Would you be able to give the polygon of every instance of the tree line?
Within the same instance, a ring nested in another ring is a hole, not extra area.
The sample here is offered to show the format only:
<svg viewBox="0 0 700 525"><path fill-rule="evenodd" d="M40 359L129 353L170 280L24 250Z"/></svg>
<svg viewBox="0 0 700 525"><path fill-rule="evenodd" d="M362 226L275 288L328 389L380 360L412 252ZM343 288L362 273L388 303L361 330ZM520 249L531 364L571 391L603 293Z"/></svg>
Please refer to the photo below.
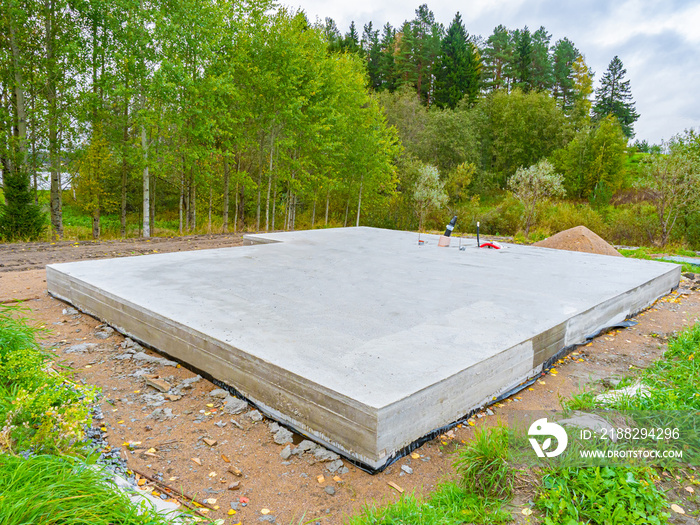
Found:
<svg viewBox="0 0 700 525"><path fill-rule="evenodd" d="M36 237L43 227L42 207L36 205L41 172L49 172L51 229L61 237L63 200L71 198L92 218L94 238L100 235L100 217L105 213L119 213L121 235L127 234L127 215L137 213L143 236L152 234L155 214L176 212L180 232L190 231L214 214L221 218L222 229L294 229L298 213L312 228L316 223L367 224L411 228L422 218L418 198L427 173L436 173L453 209L492 189L504 189L517 168L531 166L547 156L564 175L567 196L583 198L614 191L624 184L624 153L637 116L622 62L615 56L591 102L593 75L580 51L566 37L552 44L548 31L497 27L487 39L469 35L458 13L446 30L424 4L417 9L415 18L395 30L387 23L380 32L367 23L360 37L353 23L343 37L331 19L312 25L303 13L277 9L270 0L187 0L182 2L119 0L1 0L3 12L0 54L0 155L5 203L0 212L0 234L5 238ZM60 186L70 177L73 192L68 196Z"/></svg>

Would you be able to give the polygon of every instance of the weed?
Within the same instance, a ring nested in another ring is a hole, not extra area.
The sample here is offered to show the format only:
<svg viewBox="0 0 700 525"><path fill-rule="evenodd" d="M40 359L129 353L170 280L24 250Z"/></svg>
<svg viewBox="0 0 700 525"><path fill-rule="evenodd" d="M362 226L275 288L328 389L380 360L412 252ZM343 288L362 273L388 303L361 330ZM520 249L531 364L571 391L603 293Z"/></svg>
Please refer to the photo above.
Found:
<svg viewBox="0 0 700 525"><path fill-rule="evenodd" d="M454 466L459 477L460 484L467 491L485 497L505 498L511 496L513 488L513 473L508 464L509 454L509 432L507 427L501 425L491 428L476 428L473 441L458 451Z"/></svg>
<svg viewBox="0 0 700 525"><path fill-rule="evenodd" d="M594 468L564 468L551 470L543 476L541 489L536 505L545 514L544 525L576 525L580 524L603 525L660 525L668 520L669 514L663 511L666 505L664 495L655 486L651 470L605 467Z"/></svg>

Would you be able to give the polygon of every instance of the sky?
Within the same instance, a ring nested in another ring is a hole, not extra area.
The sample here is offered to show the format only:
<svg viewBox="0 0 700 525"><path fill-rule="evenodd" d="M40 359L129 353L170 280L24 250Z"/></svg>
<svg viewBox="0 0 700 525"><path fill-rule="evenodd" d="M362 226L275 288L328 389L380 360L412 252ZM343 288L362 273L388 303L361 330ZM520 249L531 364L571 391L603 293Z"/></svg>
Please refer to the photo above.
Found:
<svg viewBox="0 0 700 525"><path fill-rule="evenodd" d="M697 0L472 0L465 2L442 0L426 2L438 21L447 27L459 10L468 32L486 39L497 25L502 24L511 30L528 26L532 32L543 25L552 36L551 44L565 37L569 38L583 54L589 67L595 72L594 88L598 87L599 82L613 57L617 55L623 62L640 119L635 123L635 140L646 140L651 144L657 144L691 127L700 129L700 5ZM376 29L388 22L396 27L413 18L421 0L412 5L402 0L282 0L282 5L305 11L310 20L333 18L342 33L346 33L353 20L360 35L364 24L371 21Z"/></svg>

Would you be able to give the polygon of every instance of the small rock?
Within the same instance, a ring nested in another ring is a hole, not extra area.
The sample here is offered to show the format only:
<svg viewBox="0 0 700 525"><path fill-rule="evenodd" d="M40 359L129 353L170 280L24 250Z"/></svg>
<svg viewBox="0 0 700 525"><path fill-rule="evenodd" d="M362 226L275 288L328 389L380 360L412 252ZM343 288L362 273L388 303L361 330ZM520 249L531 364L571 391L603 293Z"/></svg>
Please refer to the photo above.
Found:
<svg viewBox="0 0 700 525"><path fill-rule="evenodd" d="M493 416L494 414L494 412L490 409L488 409L487 408L486 413L489 416Z"/></svg>
<svg viewBox="0 0 700 525"><path fill-rule="evenodd" d="M172 419L176 417L172 412L172 409L168 408L157 408L150 414L146 417L149 418L154 419L159 421L168 420Z"/></svg>
<svg viewBox="0 0 700 525"><path fill-rule="evenodd" d="M158 393L156 394L142 394L140 397L147 406L156 407L163 405L165 403L165 399L164 394Z"/></svg>
<svg viewBox="0 0 700 525"><path fill-rule="evenodd" d="M233 482L228 485L228 490L239 490L240 488L240 482Z"/></svg>
<svg viewBox="0 0 700 525"><path fill-rule="evenodd" d="M258 521L265 522L274 523L276 522L276 518L273 516L268 515L266 516L262 516L258 518Z"/></svg>
<svg viewBox="0 0 700 525"><path fill-rule="evenodd" d="M167 392L171 389L171 385L167 381L157 378L144 378L147 385L152 387L162 392Z"/></svg>
<svg viewBox="0 0 700 525"><path fill-rule="evenodd" d="M402 465L401 468L401 470L407 474L413 474L413 469L407 465Z"/></svg>
<svg viewBox="0 0 700 525"><path fill-rule="evenodd" d="M324 489L327 494L332 496L333 495L336 493L335 489L331 486L326 486L325 489Z"/></svg>
<svg viewBox="0 0 700 525"><path fill-rule="evenodd" d="M290 458L292 454L291 447L292 446L288 445L281 451L280 456L281 458L286 461Z"/></svg>
<svg viewBox="0 0 700 525"><path fill-rule="evenodd" d="M227 423L223 421L220 421L213 423L220 428L224 428L225 427Z"/></svg>
<svg viewBox="0 0 700 525"><path fill-rule="evenodd" d="M128 360L132 359L133 355L129 353L125 353L117 356L114 356L113 359L118 360Z"/></svg>
<svg viewBox="0 0 700 525"><path fill-rule="evenodd" d="M174 402L175 401L177 401L183 397L180 395L176 395L168 393L167 393L163 396L167 399Z"/></svg>
<svg viewBox="0 0 700 525"><path fill-rule="evenodd" d="M348 467L343 466L345 467L340 468L337 472L342 475L343 474L347 474L349 471Z"/></svg>
<svg viewBox="0 0 700 525"><path fill-rule="evenodd" d="M307 451L312 452L319 448L319 445L314 442L310 440L304 440L293 450L292 454L296 455L300 455Z"/></svg>
<svg viewBox="0 0 700 525"><path fill-rule="evenodd" d="M234 467L230 467L228 470L228 472L238 477L241 477L242 475L242 471L239 469Z"/></svg>
<svg viewBox="0 0 700 525"><path fill-rule="evenodd" d="M248 405L247 402L241 399L233 397L226 398L226 400L222 410L226 413L233 415L239 414L240 413L247 409Z"/></svg>
<svg viewBox="0 0 700 525"><path fill-rule="evenodd" d="M688 272L681 274L688 279L693 280L695 279L695 274L693 273ZM64 313L65 315L65 311L64 309Z"/></svg>
<svg viewBox="0 0 700 525"><path fill-rule="evenodd" d="M238 510L239 502L230 502L230 508L234 510Z"/></svg>
<svg viewBox="0 0 700 525"><path fill-rule="evenodd" d="M226 390L219 388L216 389L211 391L209 394L210 397L221 399L224 399L230 396L230 395Z"/></svg>
<svg viewBox="0 0 700 525"><path fill-rule="evenodd" d="M619 384L620 383L620 379L611 377L605 377L600 380L601 383L605 388L612 389L616 388Z"/></svg>
<svg viewBox="0 0 700 525"><path fill-rule="evenodd" d="M293 442L293 436L292 432L287 429L283 427L279 427L279 429L276 433L274 437L274 442L280 445L284 445L284 444Z"/></svg>
<svg viewBox="0 0 700 525"><path fill-rule="evenodd" d="M207 438L203 438L204 443L209 446L212 447L216 445L217 444L217 440Z"/></svg>
<svg viewBox="0 0 700 525"><path fill-rule="evenodd" d="M263 421L263 417L261 413L257 410L252 410L245 415L250 419L255 422Z"/></svg>
<svg viewBox="0 0 700 525"><path fill-rule="evenodd" d="M281 427L280 427L279 423L275 422L272 422L268 424L268 427L271 433L277 433Z"/></svg>
<svg viewBox="0 0 700 525"><path fill-rule="evenodd" d="M334 461L339 459L339 455L322 447L318 447L314 452L314 456L317 461L321 462L330 461Z"/></svg>
<svg viewBox="0 0 700 525"><path fill-rule="evenodd" d="M79 344L70 346L63 352L68 353L81 353L90 352L99 346L95 343L81 343Z"/></svg>
<svg viewBox="0 0 700 525"><path fill-rule="evenodd" d="M110 337L114 334L114 329L106 325L101 326L103 327L98 327L99 331L95 332L95 337L99 339L106 339Z"/></svg>
<svg viewBox="0 0 700 525"><path fill-rule="evenodd" d="M338 459L337 460L330 462L326 467L329 472L333 473L337 471L343 467L344 465L342 460Z"/></svg>

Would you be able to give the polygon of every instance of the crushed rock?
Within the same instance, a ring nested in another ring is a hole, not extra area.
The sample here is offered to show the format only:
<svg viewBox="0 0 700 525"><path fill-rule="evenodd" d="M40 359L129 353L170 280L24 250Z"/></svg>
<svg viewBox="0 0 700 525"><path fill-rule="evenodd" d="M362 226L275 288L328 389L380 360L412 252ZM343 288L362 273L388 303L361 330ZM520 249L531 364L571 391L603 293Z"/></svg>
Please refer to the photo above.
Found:
<svg viewBox="0 0 700 525"><path fill-rule="evenodd" d="M209 394L209 396L214 398L221 399L225 399L231 395L225 390L220 388L216 388L218 389L212 390Z"/></svg>
<svg viewBox="0 0 700 525"><path fill-rule="evenodd" d="M326 467L329 472L334 473L340 469L344 466L343 462L340 458L329 463Z"/></svg>
<svg viewBox="0 0 700 525"><path fill-rule="evenodd" d="M202 377L198 375L197 376L190 378L185 379L178 385L169 392L175 395L184 395L183 390L192 389L194 384L202 379Z"/></svg>
<svg viewBox="0 0 700 525"><path fill-rule="evenodd" d="M152 413L147 416L147 419L154 419L158 421L170 420L176 417L172 412L172 408L156 408Z"/></svg>
<svg viewBox="0 0 700 525"><path fill-rule="evenodd" d="M97 348L99 344L93 343L82 343L73 345L68 348L64 350L64 353L82 353L91 352Z"/></svg>
<svg viewBox="0 0 700 525"><path fill-rule="evenodd" d="M143 394L140 396L142 400L147 406L156 407L163 405L165 403L165 399L162 393L155 394Z"/></svg>
<svg viewBox="0 0 700 525"><path fill-rule="evenodd" d="M245 415L250 419L255 422L259 422L263 420L263 417L261 413L257 410L252 410Z"/></svg>
<svg viewBox="0 0 700 525"><path fill-rule="evenodd" d="M228 414L235 415L241 413L246 410L248 406L247 402L241 399L230 396L225 399L225 403L222 408L223 411ZM262 420L262 415L259 419L253 421L258 421ZM252 416L250 416L252 420Z"/></svg>
<svg viewBox="0 0 700 525"><path fill-rule="evenodd" d="M313 453L316 460L320 462L333 461L337 460L341 457L339 455L331 451L326 449L319 446Z"/></svg>
<svg viewBox="0 0 700 525"><path fill-rule="evenodd" d="M280 445L282 445L293 442L293 433L287 429L283 427L279 427L277 431L274 436L274 442Z"/></svg>

